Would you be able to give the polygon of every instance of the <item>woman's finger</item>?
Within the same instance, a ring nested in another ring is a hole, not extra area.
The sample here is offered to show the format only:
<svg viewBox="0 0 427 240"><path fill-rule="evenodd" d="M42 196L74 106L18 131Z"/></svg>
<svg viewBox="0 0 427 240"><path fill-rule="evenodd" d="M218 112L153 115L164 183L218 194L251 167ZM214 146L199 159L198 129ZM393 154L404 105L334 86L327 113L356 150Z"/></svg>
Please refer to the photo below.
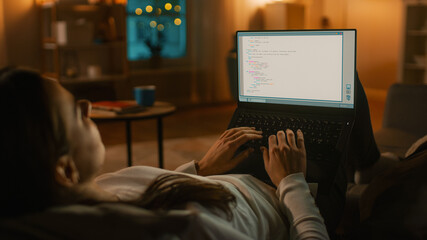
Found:
<svg viewBox="0 0 427 240"><path fill-rule="evenodd" d="M261 146L263 147L260 147L261 152L262 150L264 163L265 169L268 166L269 162L270 158L269 160L269 155L268 151L265 147Z"/></svg>
<svg viewBox="0 0 427 240"><path fill-rule="evenodd" d="M277 143L277 139L276 135L271 135L269 138L269 153L270 157L274 157L275 158L280 159L280 150Z"/></svg>
<svg viewBox="0 0 427 240"><path fill-rule="evenodd" d="M255 128L253 127L240 127L236 128L232 128L225 131L220 137L220 139L231 136L232 135L236 133L241 130L255 130Z"/></svg>
<svg viewBox="0 0 427 240"><path fill-rule="evenodd" d="M281 130L277 132L277 137L279 146L287 145L286 140L286 136L283 130Z"/></svg>
<svg viewBox="0 0 427 240"><path fill-rule="evenodd" d="M287 140L290 147L296 147L295 137L293 131L289 129L287 129L286 132L287 136Z"/></svg>
<svg viewBox="0 0 427 240"><path fill-rule="evenodd" d="M238 131L231 135L225 138L227 139L225 140L232 141L236 139L245 134L256 134L261 135L262 133L263 132L252 129L246 130L248 129L246 129Z"/></svg>
<svg viewBox="0 0 427 240"><path fill-rule="evenodd" d="M268 139L269 144L269 148L270 150L277 146L277 144L276 135L270 135Z"/></svg>
<svg viewBox="0 0 427 240"><path fill-rule="evenodd" d="M298 147L300 150L304 150L305 152L305 148L304 137L302 132L299 128L297 131L297 141Z"/></svg>
<svg viewBox="0 0 427 240"><path fill-rule="evenodd" d="M230 140L231 145L236 146L234 147L239 147L245 143L250 140L261 139L262 137L262 135L258 133L256 134L244 134L235 139L231 141Z"/></svg>

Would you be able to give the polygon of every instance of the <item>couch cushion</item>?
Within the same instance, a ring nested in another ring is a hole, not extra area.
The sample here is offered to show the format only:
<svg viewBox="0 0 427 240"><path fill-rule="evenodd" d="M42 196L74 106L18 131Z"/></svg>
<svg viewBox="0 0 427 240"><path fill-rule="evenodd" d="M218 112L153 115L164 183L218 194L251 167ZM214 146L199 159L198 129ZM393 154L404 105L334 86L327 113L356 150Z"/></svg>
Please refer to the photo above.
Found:
<svg viewBox="0 0 427 240"><path fill-rule="evenodd" d="M130 205L122 204L107 203L94 206L78 205L73 205L62 207L55 207L43 212L19 217L0 220L0 239L28 239L26 238L37 239L155 239L174 238L188 234L188 227L193 224L197 214L186 210L177 210L171 211L167 214L160 214Z"/></svg>
<svg viewBox="0 0 427 240"><path fill-rule="evenodd" d="M382 128L390 128L399 129L417 136L418 139L427 133L427 85L416 85L395 83L391 86L388 92L385 107Z"/></svg>

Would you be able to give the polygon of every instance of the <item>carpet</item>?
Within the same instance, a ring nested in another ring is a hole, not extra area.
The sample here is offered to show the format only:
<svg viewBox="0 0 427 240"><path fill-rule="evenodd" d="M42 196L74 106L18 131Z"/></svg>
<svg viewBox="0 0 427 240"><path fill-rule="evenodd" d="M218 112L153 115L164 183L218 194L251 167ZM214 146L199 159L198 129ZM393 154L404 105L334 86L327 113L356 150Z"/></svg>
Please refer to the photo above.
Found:
<svg viewBox="0 0 427 240"><path fill-rule="evenodd" d="M164 139L164 168L166 169L173 170L183 164L192 160L200 160L219 137L219 135L210 135L205 136L186 138L182 138ZM133 142L132 146L133 166L141 165L158 167L158 153L157 140L153 141ZM127 152L126 145L124 142L123 144L111 145L106 146L106 157L103 169L100 174L115 171L127 167Z"/></svg>

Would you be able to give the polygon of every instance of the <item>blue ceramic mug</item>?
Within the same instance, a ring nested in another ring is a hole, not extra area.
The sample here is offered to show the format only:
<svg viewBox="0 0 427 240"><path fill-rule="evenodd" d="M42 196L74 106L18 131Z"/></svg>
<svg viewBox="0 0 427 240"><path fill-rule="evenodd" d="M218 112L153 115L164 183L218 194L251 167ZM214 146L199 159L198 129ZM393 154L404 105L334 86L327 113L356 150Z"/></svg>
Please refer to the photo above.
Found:
<svg viewBox="0 0 427 240"><path fill-rule="evenodd" d="M137 103L142 106L151 106L154 104L155 100L155 90L157 88L153 85L150 85L146 86L137 86L133 88L134 97Z"/></svg>

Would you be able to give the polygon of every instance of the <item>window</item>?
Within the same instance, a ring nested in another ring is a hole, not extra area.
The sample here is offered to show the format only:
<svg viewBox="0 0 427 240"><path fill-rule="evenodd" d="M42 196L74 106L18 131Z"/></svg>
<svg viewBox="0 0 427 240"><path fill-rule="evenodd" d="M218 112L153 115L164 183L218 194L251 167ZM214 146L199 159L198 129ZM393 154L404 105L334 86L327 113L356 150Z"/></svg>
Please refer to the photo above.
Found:
<svg viewBox="0 0 427 240"><path fill-rule="evenodd" d="M186 0L128 0L127 7L127 44L128 60L133 61L148 59L155 56L159 56L165 58L180 58L186 55Z"/></svg>

